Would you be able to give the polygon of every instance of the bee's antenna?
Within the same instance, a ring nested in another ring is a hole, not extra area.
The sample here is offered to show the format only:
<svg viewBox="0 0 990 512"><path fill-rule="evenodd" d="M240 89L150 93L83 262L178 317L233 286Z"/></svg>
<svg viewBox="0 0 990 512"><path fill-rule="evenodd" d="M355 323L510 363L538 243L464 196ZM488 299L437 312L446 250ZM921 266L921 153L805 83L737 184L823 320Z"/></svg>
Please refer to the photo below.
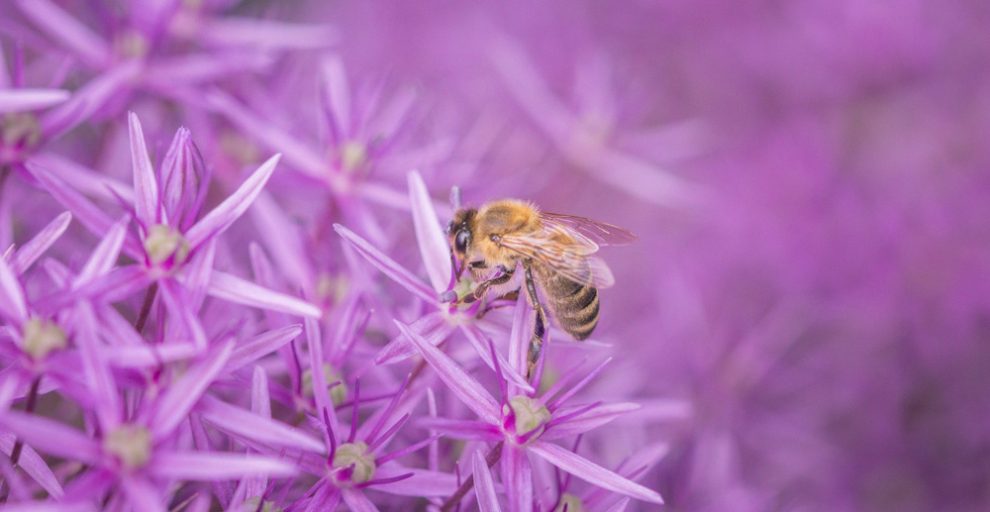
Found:
<svg viewBox="0 0 990 512"><path fill-rule="evenodd" d="M450 194L450 202L452 206L455 211L461 209L461 197L460 190L458 186L452 186Z"/></svg>

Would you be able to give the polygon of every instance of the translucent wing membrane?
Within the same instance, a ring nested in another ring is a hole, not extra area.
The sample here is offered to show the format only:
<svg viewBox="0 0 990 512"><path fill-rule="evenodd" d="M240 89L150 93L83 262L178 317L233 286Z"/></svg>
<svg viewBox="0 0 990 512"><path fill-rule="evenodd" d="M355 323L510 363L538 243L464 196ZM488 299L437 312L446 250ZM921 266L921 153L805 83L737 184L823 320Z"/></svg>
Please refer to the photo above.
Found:
<svg viewBox="0 0 990 512"><path fill-rule="evenodd" d="M546 212L541 212L540 216L545 226L558 226L571 232L573 236L577 235L593 242L598 245L622 245L631 243L639 238L634 234L623 228L613 225L578 216Z"/></svg>
<svg viewBox="0 0 990 512"><path fill-rule="evenodd" d="M602 259L591 256L597 249L597 245L582 236L562 238L555 227L532 234L512 235L503 236L500 241L501 246L546 266L556 273L580 284L603 288L611 286L614 282L613 274Z"/></svg>

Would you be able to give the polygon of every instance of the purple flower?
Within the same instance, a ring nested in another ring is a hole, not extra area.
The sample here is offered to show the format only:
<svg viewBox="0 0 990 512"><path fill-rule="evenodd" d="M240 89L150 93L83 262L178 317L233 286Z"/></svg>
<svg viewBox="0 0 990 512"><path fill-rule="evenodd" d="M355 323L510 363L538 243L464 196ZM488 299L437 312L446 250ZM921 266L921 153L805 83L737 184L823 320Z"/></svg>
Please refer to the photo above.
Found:
<svg viewBox="0 0 990 512"><path fill-rule="evenodd" d="M533 505L532 471L528 455L532 454L560 469L603 488L643 500L662 503L659 494L589 461L549 441L582 434L609 422L619 415L637 408L634 404L604 404L596 403L567 407L563 403L582 389L601 369L603 364L582 379L574 371L539 398L522 392L503 377L499 365L496 369L503 396L497 401L474 379L442 352L400 322L396 322L401 331L408 337L445 384L477 416L479 420L430 420L425 424L434 430L457 438L503 443L502 454L503 481L506 482L508 498L514 510L529 510ZM528 306L524 299L519 299L514 317L512 338L510 342L510 356L517 371L525 367L527 332L525 319Z"/></svg>

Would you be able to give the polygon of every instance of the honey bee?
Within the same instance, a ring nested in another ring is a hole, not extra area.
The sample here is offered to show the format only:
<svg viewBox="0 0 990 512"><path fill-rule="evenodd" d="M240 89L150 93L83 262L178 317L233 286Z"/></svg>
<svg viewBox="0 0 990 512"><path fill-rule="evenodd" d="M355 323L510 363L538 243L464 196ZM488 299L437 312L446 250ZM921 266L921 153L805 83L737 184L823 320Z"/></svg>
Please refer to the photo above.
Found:
<svg viewBox="0 0 990 512"><path fill-rule="evenodd" d="M578 340L587 339L597 326L600 312L598 290L612 285L615 279L604 261L594 255L602 245L616 245L633 242L637 237L625 229L577 216L544 212L530 202L506 199L487 203L477 208L458 208L448 228L448 238L452 248L459 282L465 269L469 271L477 286L460 301L471 302L481 299L490 292L495 296L510 295L525 289L529 303L537 313L529 351L530 374L539 356L547 325L547 308L558 327Z"/></svg>

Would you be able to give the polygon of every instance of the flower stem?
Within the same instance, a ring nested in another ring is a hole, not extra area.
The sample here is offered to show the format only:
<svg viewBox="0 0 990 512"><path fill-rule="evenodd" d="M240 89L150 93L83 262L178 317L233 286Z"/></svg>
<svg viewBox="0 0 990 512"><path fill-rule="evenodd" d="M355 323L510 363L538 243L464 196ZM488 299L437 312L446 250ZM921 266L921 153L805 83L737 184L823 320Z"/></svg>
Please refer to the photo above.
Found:
<svg viewBox="0 0 990 512"><path fill-rule="evenodd" d="M440 508L441 512L451 512L458 505L461 500L474 486L474 479L472 474L463 483L451 497L446 500ZM486 455L486 462L489 468L493 466L500 460L504 443L500 442Z"/></svg>
<svg viewBox="0 0 990 512"><path fill-rule="evenodd" d="M29 389L24 411L29 414L34 411L36 404L40 386L41 376L38 376L33 379ZM10 457L10 462L13 469L17 468L24 444L22 440L18 438L13 446ZM0 503L5 502L8 496L6 488L0 498Z"/></svg>
<svg viewBox="0 0 990 512"><path fill-rule="evenodd" d="M158 283L153 283L148 289L146 293L137 319L135 323L135 328L138 333L141 334L150 315L151 308L157 293L158 287Z"/></svg>

